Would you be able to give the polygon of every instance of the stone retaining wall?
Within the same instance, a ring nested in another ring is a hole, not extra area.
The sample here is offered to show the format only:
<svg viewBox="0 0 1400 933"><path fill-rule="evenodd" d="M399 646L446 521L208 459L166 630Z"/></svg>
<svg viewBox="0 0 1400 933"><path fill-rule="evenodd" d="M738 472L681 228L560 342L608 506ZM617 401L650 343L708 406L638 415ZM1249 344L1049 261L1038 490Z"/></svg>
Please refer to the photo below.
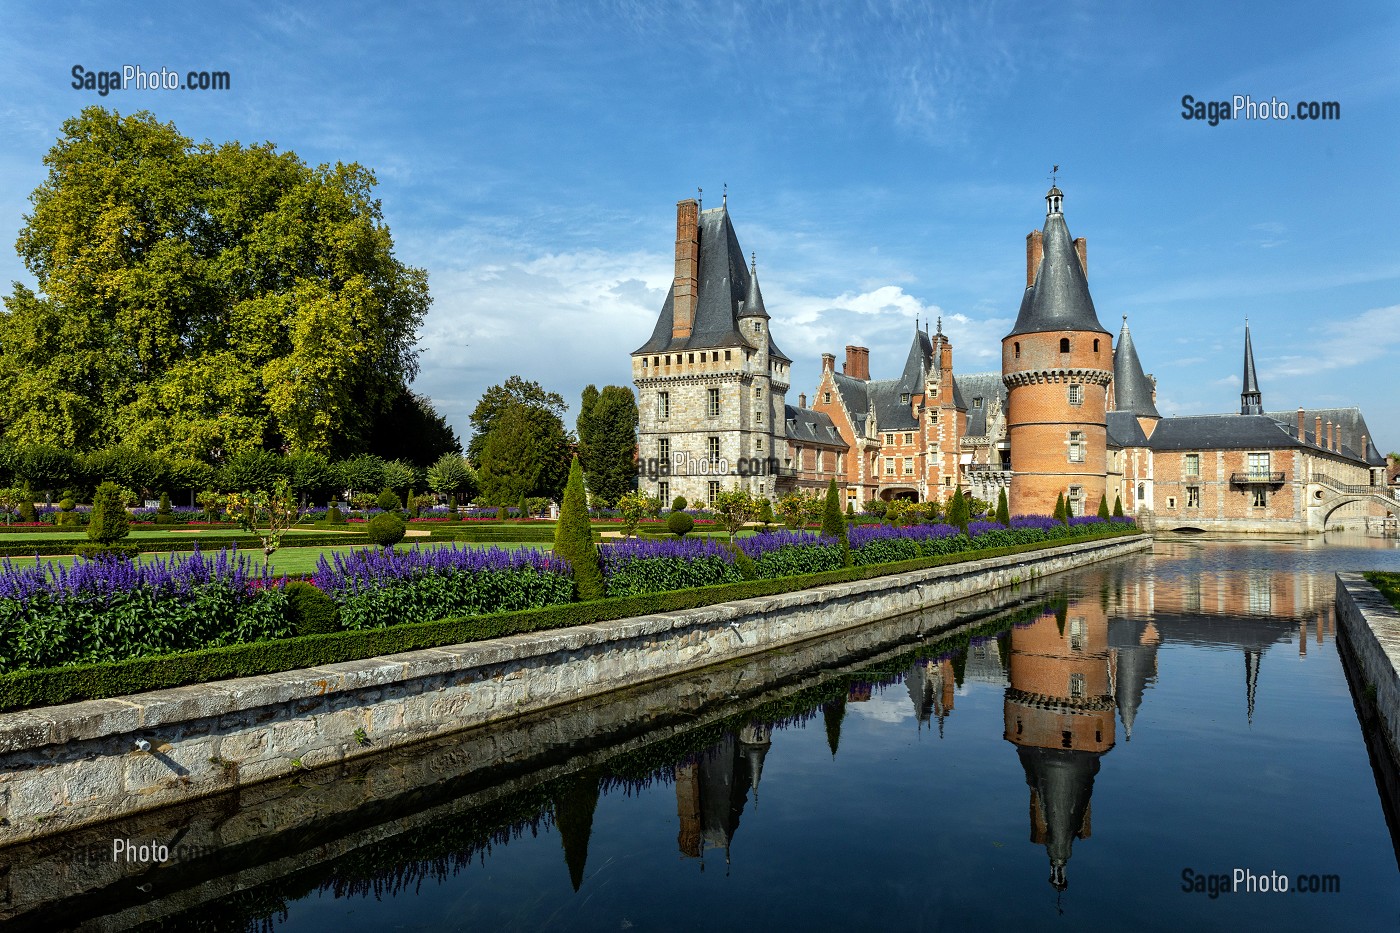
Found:
<svg viewBox="0 0 1400 933"><path fill-rule="evenodd" d="M1004 558L975 561L779 595L300 670L0 715L0 846L31 839L332 764L798 642L1151 547L1151 538L1137 536L1064 545Z"/></svg>
<svg viewBox="0 0 1400 933"><path fill-rule="evenodd" d="M1372 684L1375 689L1375 707L1382 719L1385 737L1394 760L1400 760L1400 674L1400 614L1390 602L1358 572L1338 572L1335 601L1338 617L1345 632L1355 661L1365 681L1356 687L1359 694Z"/></svg>

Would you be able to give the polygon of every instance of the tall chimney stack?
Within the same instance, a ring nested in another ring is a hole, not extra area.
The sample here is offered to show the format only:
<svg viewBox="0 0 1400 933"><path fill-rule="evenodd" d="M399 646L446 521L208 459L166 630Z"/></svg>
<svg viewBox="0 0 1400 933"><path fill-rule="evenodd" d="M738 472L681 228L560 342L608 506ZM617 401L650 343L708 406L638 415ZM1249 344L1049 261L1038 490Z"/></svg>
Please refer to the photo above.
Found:
<svg viewBox="0 0 1400 933"><path fill-rule="evenodd" d="M851 345L845 346L846 356L843 366L843 373L853 378L864 380L869 380L869 352L868 348Z"/></svg>
<svg viewBox="0 0 1400 933"><path fill-rule="evenodd" d="M1321 416L1315 416L1315 445L1319 447L1324 447L1323 426L1323 422Z"/></svg>
<svg viewBox="0 0 1400 933"><path fill-rule="evenodd" d="M1300 406L1297 411L1297 436L1301 444L1305 442L1305 410Z"/></svg>
<svg viewBox="0 0 1400 933"><path fill-rule="evenodd" d="M698 298L699 235L698 224L699 202L694 199L686 199L677 203L677 228L675 262L675 276L673 286L673 339L687 338L691 335Z"/></svg>
<svg viewBox="0 0 1400 933"><path fill-rule="evenodd" d="M823 372L829 372L834 370L834 364L835 358L833 353L823 353L821 356Z"/></svg>
<svg viewBox="0 0 1400 933"><path fill-rule="evenodd" d="M805 393L800 393L798 397L799 403L799 408L805 409L807 406L807 398Z"/></svg>
<svg viewBox="0 0 1400 933"><path fill-rule="evenodd" d="M1042 231L1036 230L1026 236L1026 284L1028 288L1034 284L1043 253Z"/></svg>

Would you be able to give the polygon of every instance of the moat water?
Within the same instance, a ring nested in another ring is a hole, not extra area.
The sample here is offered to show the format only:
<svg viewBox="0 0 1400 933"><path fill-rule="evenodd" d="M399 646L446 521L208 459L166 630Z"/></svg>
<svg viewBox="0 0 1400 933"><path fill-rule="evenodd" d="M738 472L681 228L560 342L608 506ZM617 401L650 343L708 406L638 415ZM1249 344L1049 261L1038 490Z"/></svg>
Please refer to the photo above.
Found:
<svg viewBox="0 0 1400 933"><path fill-rule="evenodd" d="M8 857L50 861L71 891L37 909L7 913L17 928L351 930L998 929L1373 929L1400 926L1398 852L1335 639L1332 574L1339 569L1400 568L1396 541L1361 537L1250 543L1182 537L1159 540L1152 554L1121 559L1024 587L1003 612L980 606L950 638L924 632L925 622L891 624L887 645L787 666L749 662L550 715L577 724L575 739L523 751L526 732L505 730L493 745L442 742L223 802L85 833L67 850L100 847L115 834L224 840L224 847L105 881L62 869L62 840ZM1272 889L1286 879L1289 892L1230 890L1238 868ZM482 747L513 748L509 768L479 755Z"/></svg>

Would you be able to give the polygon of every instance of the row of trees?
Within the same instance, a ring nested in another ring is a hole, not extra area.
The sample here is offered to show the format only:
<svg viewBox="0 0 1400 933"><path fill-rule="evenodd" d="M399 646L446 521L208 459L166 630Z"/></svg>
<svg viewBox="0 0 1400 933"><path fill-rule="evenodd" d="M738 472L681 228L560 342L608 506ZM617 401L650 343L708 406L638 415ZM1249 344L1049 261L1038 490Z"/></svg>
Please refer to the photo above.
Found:
<svg viewBox="0 0 1400 933"><path fill-rule="evenodd" d="M635 488L637 409L631 388L618 386L584 388L574 434L566 430L563 418L567 407L563 397L519 376L512 376L503 384L487 388L470 417L473 433L466 452L467 460L477 469L480 499L486 503L512 505L521 499L541 497L561 502L573 455L577 453L588 491L595 503L614 505Z"/></svg>
<svg viewBox="0 0 1400 933"><path fill-rule="evenodd" d="M309 451L284 455L253 448L234 455L217 468L201 461L145 452L133 446L114 447L82 454L46 445L23 447L0 445L0 485L29 488L36 498L53 499L68 496L87 502L99 484L110 481L150 499L162 493L181 494L209 490L226 493L250 490L271 490L283 482L300 502L319 501L345 493L377 493L387 488L406 498L409 491L426 489L471 500L478 488L475 470L460 454L446 453L426 469L404 460L388 460L368 453L337 460Z"/></svg>

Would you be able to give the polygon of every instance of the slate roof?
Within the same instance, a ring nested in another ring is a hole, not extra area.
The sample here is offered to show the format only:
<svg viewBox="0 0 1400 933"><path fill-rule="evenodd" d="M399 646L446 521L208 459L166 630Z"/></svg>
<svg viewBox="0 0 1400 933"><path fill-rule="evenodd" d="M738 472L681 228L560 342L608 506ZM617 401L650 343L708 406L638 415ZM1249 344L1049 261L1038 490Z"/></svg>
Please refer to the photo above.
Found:
<svg viewBox="0 0 1400 933"><path fill-rule="evenodd" d="M1257 414L1262 413L1262 402L1256 373L1249 328L1246 322L1245 331L1245 340L1241 402L1241 414Z"/></svg>
<svg viewBox="0 0 1400 933"><path fill-rule="evenodd" d="M915 430L919 425L909 402L900 400L908 391L902 380L883 380L867 382L867 391L879 432Z"/></svg>
<svg viewBox="0 0 1400 933"><path fill-rule="evenodd" d="M1170 417L1159 422L1147 445L1155 451L1219 449L1277 449L1303 446L1279 421L1264 415L1223 414Z"/></svg>
<svg viewBox="0 0 1400 933"><path fill-rule="evenodd" d="M927 375L932 367L932 343L927 333L916 328L914 337L901 375L896 381L900 393L919 394L923 393Z"/></svg>
<svg viewBox="0 0 1400 933"><path fill-rule="evenodd" d="M1161 417L1152 400L1153 387L1143 370L1130 334L1125 315L1114 356L1114 388L1116 409L1147 417Z"/></svg>
<svg viewBox="0 0 1400 933"><path fill-rule="evenodd" d="M987 434L987 414L993 399L998 400L1004 411L1006 400L1006 389L999 372L985 372L954 376L955 396L955 404L961 399L966 399L969 404L958 406L966 409L967 415L966 435L975 437ZM982 407L978 408L975 403L976 398L983 399Z"/></svg>
<svg viewBox="0 0 1400 933"><path fill-rule="evenodd" d="M1047 215L1042 235L1042 258L1034 284L1025 291L1015 325L1008 336L1049 331L1080 331L1108 333L1099 322L1088 287L1086 278L1062 213L1056 212Z"/></svg>
<svg viewBox="0 0 1400 933"><path fill-rule="evenodd" d="M1106 417L1108 446L1119 448L1134 447L1150 447L1150 443L1133 412L1120 410L1107 413Z"/></svg>
<svg viewBox="0 0 1400 933"><path fill-rule="evenodd" d="M792 442L818 444L845 449L849 446L841 437L832 420L827 414L786 404L785 412L786 438Z"/></svg>
<svg viewBox="0 0 1400 933"><path fill-rule="evenodd" d="M1369 466L1386 466L1386 458L1379 451L1374 442L1374 436L1367 425L1359 408L1354 406L1345 408L1304 409L1305 442L1311 445L1317 444L1313 436L1317 416L1321 416L1324 426L1329 421L1341 426L1341 441L1343 452L1356 459L1364 459ZM1282 423L1291 436L1296 435L1297 409L1290 411L1265 412L1264 416ZM1365 452L1360 450L1361 438L1364 434L1367 440Z"/></svg>
<svg viewBox="0 0 1400 933"><path fill-rule="evenodd" d="M740 332L738 320L749 295L751 275L725 207L700 211L698 227L700 251L698 281L698 299L692 331L688 338L673 339L674 292L669 290L651 338L633 354L668 352L683 350L750 346ZM781 352L772 340L770 331L768 350L770 358L790 364L792 360Z"/></svg>

